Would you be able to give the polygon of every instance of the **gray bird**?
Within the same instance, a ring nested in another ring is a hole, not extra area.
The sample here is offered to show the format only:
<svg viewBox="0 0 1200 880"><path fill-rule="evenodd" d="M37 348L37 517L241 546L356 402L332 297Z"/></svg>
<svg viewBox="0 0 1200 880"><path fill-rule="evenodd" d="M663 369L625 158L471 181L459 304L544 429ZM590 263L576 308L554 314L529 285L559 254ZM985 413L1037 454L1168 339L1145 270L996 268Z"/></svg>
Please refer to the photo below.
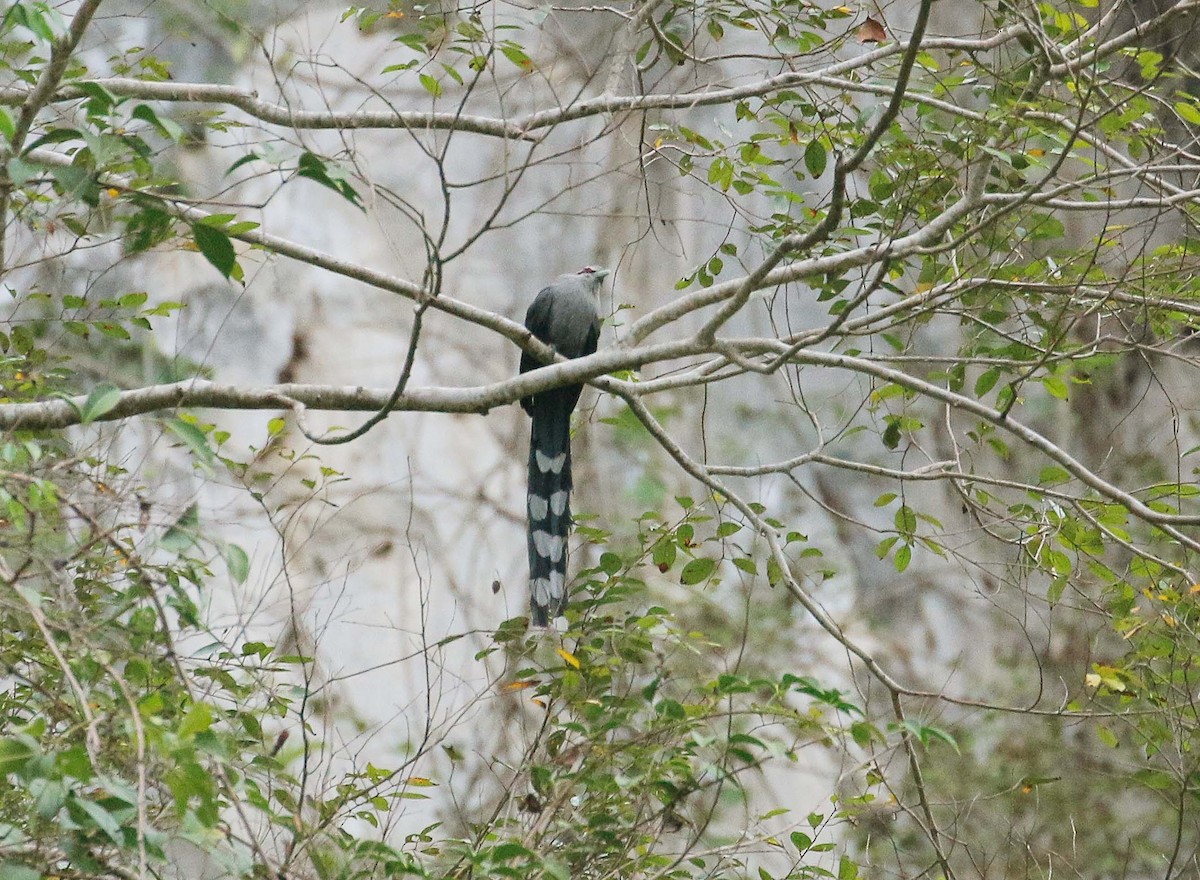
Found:
<svg viewBox="0 0 1200 880"><path fill-rule="evenodd" d="M566 605L567 540L571 523L570 494L572 488L570 434L570 417L582 391L582 385L576 384L546 391L521 399L521 406L532 418L528 468L527 511L527 538L530 575L530 606L533 625L547 626L551 619L562 614ZM570 359L596 352L600 329L598 294L609 269L586 267L576 273L563 275L540 291L526 312L525 325L533 335ZM545 365L543 361L524 352L519 363L521 374Z"/></svg>

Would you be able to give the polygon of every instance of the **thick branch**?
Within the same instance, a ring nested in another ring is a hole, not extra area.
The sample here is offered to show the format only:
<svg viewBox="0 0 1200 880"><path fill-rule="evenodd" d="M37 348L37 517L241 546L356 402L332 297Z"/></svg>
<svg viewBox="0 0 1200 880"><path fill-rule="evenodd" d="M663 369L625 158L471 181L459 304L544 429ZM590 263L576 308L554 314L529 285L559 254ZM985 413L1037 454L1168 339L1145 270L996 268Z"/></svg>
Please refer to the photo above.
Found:
<svg viewBox="0 0 1200 880"><path fill-rule="evenodd" d="M428 387L407 389L395 400L393 411L425 411L451 413L482 413L544 390L585 381L607 391L637 389L635 384L602 377L610 371L635 368L646 363L698 354L701 349L689 342L645 346L632 352L610 348L584 358L562 361L501 382L474 387ZM145 387L123 391L116 405L95 420L113 421L149 413L185 407L195 407L234 410L276 410L293 408L297 403L310 410L355 412L378 411L386 407L395 389L299 384L249 387L198 379ZM34 430L59 429L81 424L87 397L78 396L25 403L0 404L0 430Z"/></svg>
<svg viewBox="0 0 1200 880"><path fill-rule="evenodd" d="M605 377L604 373L703 353L705 349L691 340L644 346L636 350L608 349L586 357L558 363L501 382L472 388L433 387L409 389L396 400L393 410L457 413L483 413L537 392L583 381L628 400L641 396L639 384ZM1200 517L1164 513L1152 509L1133 495L1107 481L1042 434L1003 413L969 397L867 359L840 354L805 350L792 354L791 362L861 373L903 387L995 425L1047 456L1101 495L1122 505L1138 518L1153 524L1184 546L1200 552L1200 542L1179 531L1178 526L1200 524ZM116 405L99 418L108 421L179 407L205 407L225 409L287 409L300 405L306 409L334 411L378 411L385 408L394 391L350 386L284 385L250 388L199 380L124 391ZM55 429L80 424L87 397L0 405L0 429ZM751 339L725 343L752 354L772 346L770 340Z"/></svg>
<svg viewBox="0 0 1200 880"><path fill-rule="evenodd" d="M79 85L98 84L119 97L178 103L206 103L232 106L263 122L298 129L454 130L512 139L533 139L530 133L563 123L612 113L658 109L682 109L731 103L742 99L767 95L785 89L817 85L832 85L830 78L861 69L869 69L887 58L908 51L908 44L894 43L814 71L792 71L741 86L696 93L663 93L647 95L602 95L565 106L538 111L510 120L451 112L395 111L391 110L340 112L299 109L261 99L256 92L230 85L157 82L118 77L77 80L61 88L52 96L55 101L77 100L87 96ZM1024 26L1011 26L984 40L949 39L925 40L924 48L984 52L1008 43L1025 33ZM0 105L18 106L28 100L31 90L17 86L0 87Z"/></svg>
<svg viewBox="0 0 1200 880"><path fill-rule="evenodd" d="M118 97L178 103L198 103L221 104L234 107L263 122L298 129L452 130L512 139L531 139L517 124L500 119L452 112L394 111L390 110L341 112L305 110L260 99L256 92L229 85L202 83L157 82L125 78L101 78L77 81L64 87L54 96L57 101L72 100L88 97L80 86L84 84L99 85ZM21 103L29 91L25 89L12 86L0 90L0 104L10 105Z"/></svg>

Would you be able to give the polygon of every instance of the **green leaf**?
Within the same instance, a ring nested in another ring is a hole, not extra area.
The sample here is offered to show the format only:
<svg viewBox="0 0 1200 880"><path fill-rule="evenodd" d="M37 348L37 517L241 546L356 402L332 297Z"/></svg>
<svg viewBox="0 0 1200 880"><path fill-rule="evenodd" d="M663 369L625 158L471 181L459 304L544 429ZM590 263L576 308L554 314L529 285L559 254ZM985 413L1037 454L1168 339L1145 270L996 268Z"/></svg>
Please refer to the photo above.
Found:
<svg viewBox="0 0 1200 880"><path fill-rule="evenodd" d="M67 798L67 790L65 785L61 780L53 779L45 781L35 796L34 805L34 812L43 819L50 819L57 815Z"/></svg>
<svg viewBox="0 0 1200 880"><path fill-rule="evenodd" d="M1061 400L1068 400L1068 387L1066 382L1059 376L1045 376L1041 380L1043 386L1052 396Z"/></svg>
<svg viewBox="0 0 1200 880"><path fill-rule="evenodd" d="M491 858L496 861L504 861L515 858L533 856L532 852L520 844L510 842L501 844L494 849L491 853Z"/></svg>
<svg viewBox="0 0 1200 880"><path fill-rule="evenodd" d="M131 337L128 330L120 324L112 321L96 321L92 325L104 335L119 340L129 340Z"/></svg>
<svg viewBox="0 0 1200 880"><path fill-rule="evenodd" d="M923 746L928 747L931 740L939 740L951 746L955 751L959 752L958 744L948 732L936 727L924 725L918 722L909 720L901 724L899 728L906 731L917 739Z"/></svg>
<svg viewBox="0 0 1200 880"><path fill-rule="evenodd" d="M81 812L88 818L95 827L99 829L115 843L119 845L123 843L120 824L110 812L100 805L92 801L74 796L69 803L78 809L75 813Z"/></svg>
<svg viewBox="0 0 1200 880"><path fill-rule="evenodd" d="M530 70L532 67L532 60L520 46L510 41L507 41L500 46L502 54L512 63L523 70Z"/></svg>
<svg viewBox="0 0 1200 880"><path fill-rule="evenodd" d="M1165 772L1150 768L1144 768L1134 772L1132 780L1154 790L1170 790L1176 786L1176 782Z"/></svg>
<svg viewBox="0 0 1200 880"><path fill-rule="evenodd" d="M99 186L96 180L94 172L85 167L74 165L53 167L49 169L51 175L62 190L63 195L72 198L77 198L89 205L97 205L99 197Z"/></svg>
<svg viewBox="0 0 1200 880"><path fill-rule="evenodd" d="M883 445L891 451L897 448L901 439L901 429L899 420L895 419L890 419L881 438Z"/></svg>
<svg viewBox="0 0 1200 880"><path fill-rule="evenodd" d="M21 3L13 3L4 16L4 24L12 23L22 25L28 29L44 42L52 42L55 38L55 33L51 21L51 13L49 9L45 8L45 4Z"/></svg>
<svg viewBox="0 0 1200 880"><path fill-rule="evenodd" d="M6 166L9 178L15 186L21 186L45 172L45 168L39 164L15 156L7 162Z"/></svg>
<svg viewBox="0 0 1200 880"><path fill-rule="evenodd" d="M41 872L20 863L9 861L0 862L0 880L41 880L42 876Z"/></svg>
<svg viewBox="0 0 1200 880"><path fill-rule="evenodd" d="M871 198L877 202L882 202L888 200L893 195L895 188L894 182L884 169L876 169L870 176L868 185Z"/></svg>
<svg viewBox="0 0 1200 880"><path fill-rule="evenodd" d="M305 151L299 158L297 172L298 176L306 178L318 183L338 193L356 207L363 209L357 192L335 171L331 173L328 165L324 160L309 152Z"/></svg>
<svg viewBox="0 0 1200 880"><path fill-rule="evenodd" d="M0 775L18 772L36 755L32 744L25 736L18 738L8 738L0 740Z"/></svg>
<svg viewBox="0 0 1200 880"><path fill-rule="evenodd" d="M857 721L852 723L850 728L852 737L857 745L864 748L868 746L877 736L875 729L869 723L861 721Z"/></svg>
<svg viewBox="0 0 1200 880"><path fill-rule="evenodd" d="M224 172L224 176L228 176L243 165L255 161L261 161L261 157L257 153L251 152L233 162Z"/></svg>
<svg viewBox="0 0 1200 880"><path fill-rule="evenodd" d="M733 180L734 170L733 164L726 158L718 156L713 159L710 165L707 177L708 182L719 186L723 191L727 191Z"/></svg>
<svg viewBox="0 0 1200 880"><path fill-rule="evenodd" d="M229 225L229 223L236 219L236 214L230 213L212 213L196 222L206 226L210 226L219 229L223 229Z"/></svg>
<svg viewBox="0 0 1200 880"><path fill-rule="evenodd" d="M810 175L814 178L820 177L824 172L827 166L827 151L819 140L813 140L807 145L804 155L804 164Z"/></svg>
<svg viewBox="0 0 1200 880"><path fill-rule="evenodd" d="M244 584L248 577L250 564L249 556L242 547L236 544L225 544L221 550L231 577L239 584Z"/></svg>
<svg viewBox="0 0 1200 880"><path fill-rule="evenodd" d="M1112 748L1117 748L1119 745L1119 740L1115 734L1107 727L1102 726L1097 728L1097 735L1101 742Z"/></svg>
<svg viewBox="0 0 1200 880"><path fill-rule="evenodd" d="M179 124L168 118L159 116L152 108L144 104L138 104L131 114L132 118L144 121L151 125L157 132L165 138L175 143L179 143L184 140L185 132Z"/></svg>
<svg viewBox="0 0 1200 880"><path fill-rule="evenodd" d="M197 529L199 522L199 513L197 504L191 504L172 525L167 528L159 543L162 548L171 552L181 553L195 545L197 536Z"/></svg>
<svg viewBox="0 0 1200 880"><path fill-rule="evenodd" d="M229 278L233 272L236 264L236 254L230 238L223 232L211 226L201 223L196 223L191 226L195 244L200 252L224 277Z"/></svg>
<svg viewBox="0 0 1200 880"><path fill-rule="evenodd" d="M979 376L974 385L974 392L977 397L981 397L989 392L996 384L1000 376L1000 369L995 367L987 370Z"/></svg>
<svg viewBox="0 0 1200 880"><path fill-rule="evenodd" d="M84 140L84 136L77 130L69 128L55 128L49 130L43 135L25 148L24 153L28 154L37 148L49 144L62 143L73 140Z"/></svg>
<svg viewBox="0 0 1200 880"><path fill-rule="evenodd" d="M1067 578L1063 577L1057 577L1051 583L1047 590L1047 602L1052 606L1056 605L1060 600L1067 584Z"/></svg>
<svg viewBox="0 0 1200 880"><path fill-rule="evenodd" d="M208 704L201 702L192 704L180 723L177 733L180 738L187 738L208 730L213 722L213 710Z"/></svg>
<svg viewBox="0 0 1200 880"><path fill-rule="evenodd" d="M716 561L708 558L697 558L692 560L683 568L680 578L681 583L685 585L694 585L708 578L716 568Z"/></svg>
<svg viewBox="0 0 1200 880"><path fill-rule="evenodd" d="M177 418L172 418L164 421L164 426L183 442L204 465L211 466L215 461L215 456L208 443L206 435L196 426Z"/></svg>
<svg viewBox="0 0 1200 880"><path fill-rule="evenodd" d="M1200 125L1200 110L1196 107L1195 103L1179 101L1175 105L1175 110L1184 121L1194 125Z"/></svg>
<svg viewBox="0 0 1200 880"><path fill-rule="evenodd" d="M422 86L435 98L440 97L443 92L441 84L436 78L429 74L422 72L419 76L419 80Z"/></svg>
<svg viewBox="0 0 1200 880"><path fill-rule="evenodd" d="M1072 479L1072 475L1060 466L1054 465L1043 468L1040 472L1038 479L1038 485L1047 487L1057 485L1068 482Z"/></svg>
<svg viewBox="0 0 1200 880"><path fill-rule="evenodd" d="M756 576L758 572L756 564L754 560L748 557L734 557L733 562L734 566L740 570L752 576Z"/></svg>
<svg viewBox="0 0 1200 880"><path fill-rule="evenodd" d="M121 389L110 383L102 383L94 388L89 394L80 412L81 424L89 424L111 411L119 401L121 396Z"/></svg>

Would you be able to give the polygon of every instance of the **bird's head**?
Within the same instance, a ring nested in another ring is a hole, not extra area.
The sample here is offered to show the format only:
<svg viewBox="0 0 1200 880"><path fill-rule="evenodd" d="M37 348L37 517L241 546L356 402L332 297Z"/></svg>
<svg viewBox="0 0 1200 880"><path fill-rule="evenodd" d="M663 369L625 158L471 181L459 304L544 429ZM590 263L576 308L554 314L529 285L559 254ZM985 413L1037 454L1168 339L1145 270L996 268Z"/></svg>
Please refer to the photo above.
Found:
<svg viewBox="0 0 1200 880"><path fill-rule="evenodd" d="M610 269L588 266L579 270L572 276L567 276L578 279L584 283L585 289L590 291L594 296L599 296L604 278L610 274Z"/></svg>

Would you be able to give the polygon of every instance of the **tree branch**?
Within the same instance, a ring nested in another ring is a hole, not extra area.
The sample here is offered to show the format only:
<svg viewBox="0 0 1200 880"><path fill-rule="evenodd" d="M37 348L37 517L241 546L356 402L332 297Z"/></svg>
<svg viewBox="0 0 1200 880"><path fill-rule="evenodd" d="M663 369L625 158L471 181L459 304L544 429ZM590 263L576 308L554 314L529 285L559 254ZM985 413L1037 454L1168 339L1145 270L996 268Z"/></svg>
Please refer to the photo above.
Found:
<svg viewBox="0 0 1200 880"><path fill-rule="evenodd" d="M537 111L510 120L483 116L413 111L368 111L340 112L300 110L261 99L255 91L228 85L145 81L123 77L81 79L59 89L49 100L70 101L88 97L82 86L96 83L119 97L178 103L206 103L232 106L261 121L295 129L362 130L455 130L508 139L539 140L530 133L568 122L616 112L677 109L724 104L747 98L764 96L780 90L810 85L831 85L830 78L872 66L909 49L909 43L894 43L814 71L791 71L746 85L697 93L663 93L647 95L602 95L561 107ZM1023 25L1007 27L987 39L973 40L953 38L925 40L923 48L978 52L989 51L1010 42L1027 32ZM0 87L0 105L17 106L28 100L32 90L16 86ZM874 89L855 85L866 92Z"/></svg>

